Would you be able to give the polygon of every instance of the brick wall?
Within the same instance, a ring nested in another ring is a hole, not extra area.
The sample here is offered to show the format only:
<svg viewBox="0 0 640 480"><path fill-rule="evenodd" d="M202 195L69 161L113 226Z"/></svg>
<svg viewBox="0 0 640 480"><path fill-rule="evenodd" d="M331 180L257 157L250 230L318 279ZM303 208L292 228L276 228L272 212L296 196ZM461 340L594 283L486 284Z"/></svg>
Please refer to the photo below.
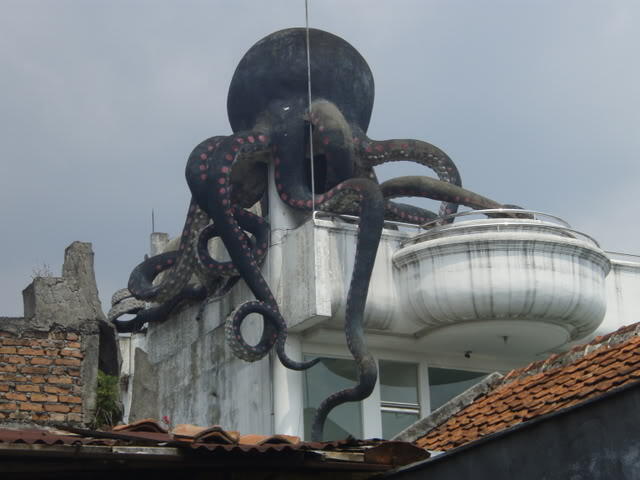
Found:
<svg viewBox="0 0 640 480"><path fill-rule="evenodd" d="M83 358L82 336L74 332L55 330L50 332L35 331L19 334L0 331L0 421L35 422L59 422L69 424L83 424L82 399L83 388L81 370Z"/></svg>

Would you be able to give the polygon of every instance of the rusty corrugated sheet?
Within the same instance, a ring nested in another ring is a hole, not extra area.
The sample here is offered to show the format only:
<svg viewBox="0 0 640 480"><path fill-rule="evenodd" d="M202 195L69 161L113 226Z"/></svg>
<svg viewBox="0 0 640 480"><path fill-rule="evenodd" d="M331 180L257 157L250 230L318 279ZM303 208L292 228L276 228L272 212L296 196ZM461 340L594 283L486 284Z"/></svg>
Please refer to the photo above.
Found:
<svg viewBox="0 0 640 480"><path fill-rule="evenodd" d="M14 444L72 446L90 445L111 446L163 446L213 454L267 454L284 455L295 452L340 452L344 454L361 454L363 463L396 465L400 462L416 461L424 458L424 451L410 444L401 442L389 442L378 440L359 440L351 439L329 442L311 442L283 443L281 436L255 436L259 443L251 444L235 444L205 443L177 438L169 433L142 431L128 432L122 429L118 431L94 431L68 427L76 433L66 433L60 430L53 431L32 429L0 429L0 448L5 444ZM269 438L278 443L270 443Z"/></svg>
<svg viewBox="0 0 640 480"><path fill-rule="evenodd" d="M84 445L101 445L108 446L115 445L117 441L112 439L87 437L71 434L55 433L47 430L31 429L22 429L18 430L10 429L0 429L0 446L3 444L18 444L41 445L65 445L69 446Z"/></svg>

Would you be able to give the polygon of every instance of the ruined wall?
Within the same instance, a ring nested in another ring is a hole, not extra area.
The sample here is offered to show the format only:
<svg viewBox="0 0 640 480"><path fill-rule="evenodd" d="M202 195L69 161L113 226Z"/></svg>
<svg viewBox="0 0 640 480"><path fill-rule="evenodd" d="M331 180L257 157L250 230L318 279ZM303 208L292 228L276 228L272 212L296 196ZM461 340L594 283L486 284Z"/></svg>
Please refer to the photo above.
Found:
<svg viewBox="0 0 640 480"><path fill-rule="evenodd" d="M118 359L114 329L106 322L99 300L93 266L93 252L89 243L74 242L65 251L62 277L38 277L23 291L24 317L12 318L0 317L0 423L35 423L57 422L69 424L84 425L92 421L95 411L97 372L99 367L110 374L118 372Z"/></svg>

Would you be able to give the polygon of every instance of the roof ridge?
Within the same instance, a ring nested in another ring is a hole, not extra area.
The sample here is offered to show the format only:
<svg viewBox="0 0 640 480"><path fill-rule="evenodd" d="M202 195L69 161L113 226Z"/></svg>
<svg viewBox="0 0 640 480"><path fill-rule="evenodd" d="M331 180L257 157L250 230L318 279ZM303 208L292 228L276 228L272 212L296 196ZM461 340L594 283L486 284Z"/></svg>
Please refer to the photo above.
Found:
<svg viewBox="0 0 640 480"><path fill-rule="evenodd" d="M450 400L441 406L430 414L411 425L390 439L393 441L398 441L413 442L422 437L445 422L454 415L463 410L480 397L495 389L495 387L502 383L503 375L497 372L490 374L479 382Z"/></svg>

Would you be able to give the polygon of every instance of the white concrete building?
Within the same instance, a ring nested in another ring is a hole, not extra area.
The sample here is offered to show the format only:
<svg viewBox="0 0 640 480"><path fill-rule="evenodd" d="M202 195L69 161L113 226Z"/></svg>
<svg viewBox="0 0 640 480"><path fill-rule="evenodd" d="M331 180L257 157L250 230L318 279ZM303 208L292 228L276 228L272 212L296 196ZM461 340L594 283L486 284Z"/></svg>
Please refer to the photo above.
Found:
<svg viewBox="0 0 640 480"><path fill-rule="evenodd" d="M363 402L343 405L333 411L324 429L328 439L347 436L388 438L492 372L511 370L640 319L640 257L603 252L590 236L573 230L560 219L541 214L531 218L492 218L462 214L451 224L426 230L389 225L383 232L368 296L365 324L369 346L379 365L379 381L372 395ZM125 398L128 421L148 416L167 419L172 423L220 424L226 428L245 432L293 434L308 438L313 410L326 396L355 382L355 367L346 346L343 328L345 302L353 265L357 227L352 220L318 213L312 218L302 218L271 195L271 246L263 271L289 325L288 354L296 360L324 356L322 363L305 372L287 371L273 355L251 364L235 358L224 342L224 320L237 305L253 298L242 281L225 297L207 300L201 320L197 320L199 304L174 313L166 322L149 325L146 332L122 336L123 373L131 377ZM245 321L246 338L259 339L261 321ZM159 247L156 234L154 251Z"/></svg>

